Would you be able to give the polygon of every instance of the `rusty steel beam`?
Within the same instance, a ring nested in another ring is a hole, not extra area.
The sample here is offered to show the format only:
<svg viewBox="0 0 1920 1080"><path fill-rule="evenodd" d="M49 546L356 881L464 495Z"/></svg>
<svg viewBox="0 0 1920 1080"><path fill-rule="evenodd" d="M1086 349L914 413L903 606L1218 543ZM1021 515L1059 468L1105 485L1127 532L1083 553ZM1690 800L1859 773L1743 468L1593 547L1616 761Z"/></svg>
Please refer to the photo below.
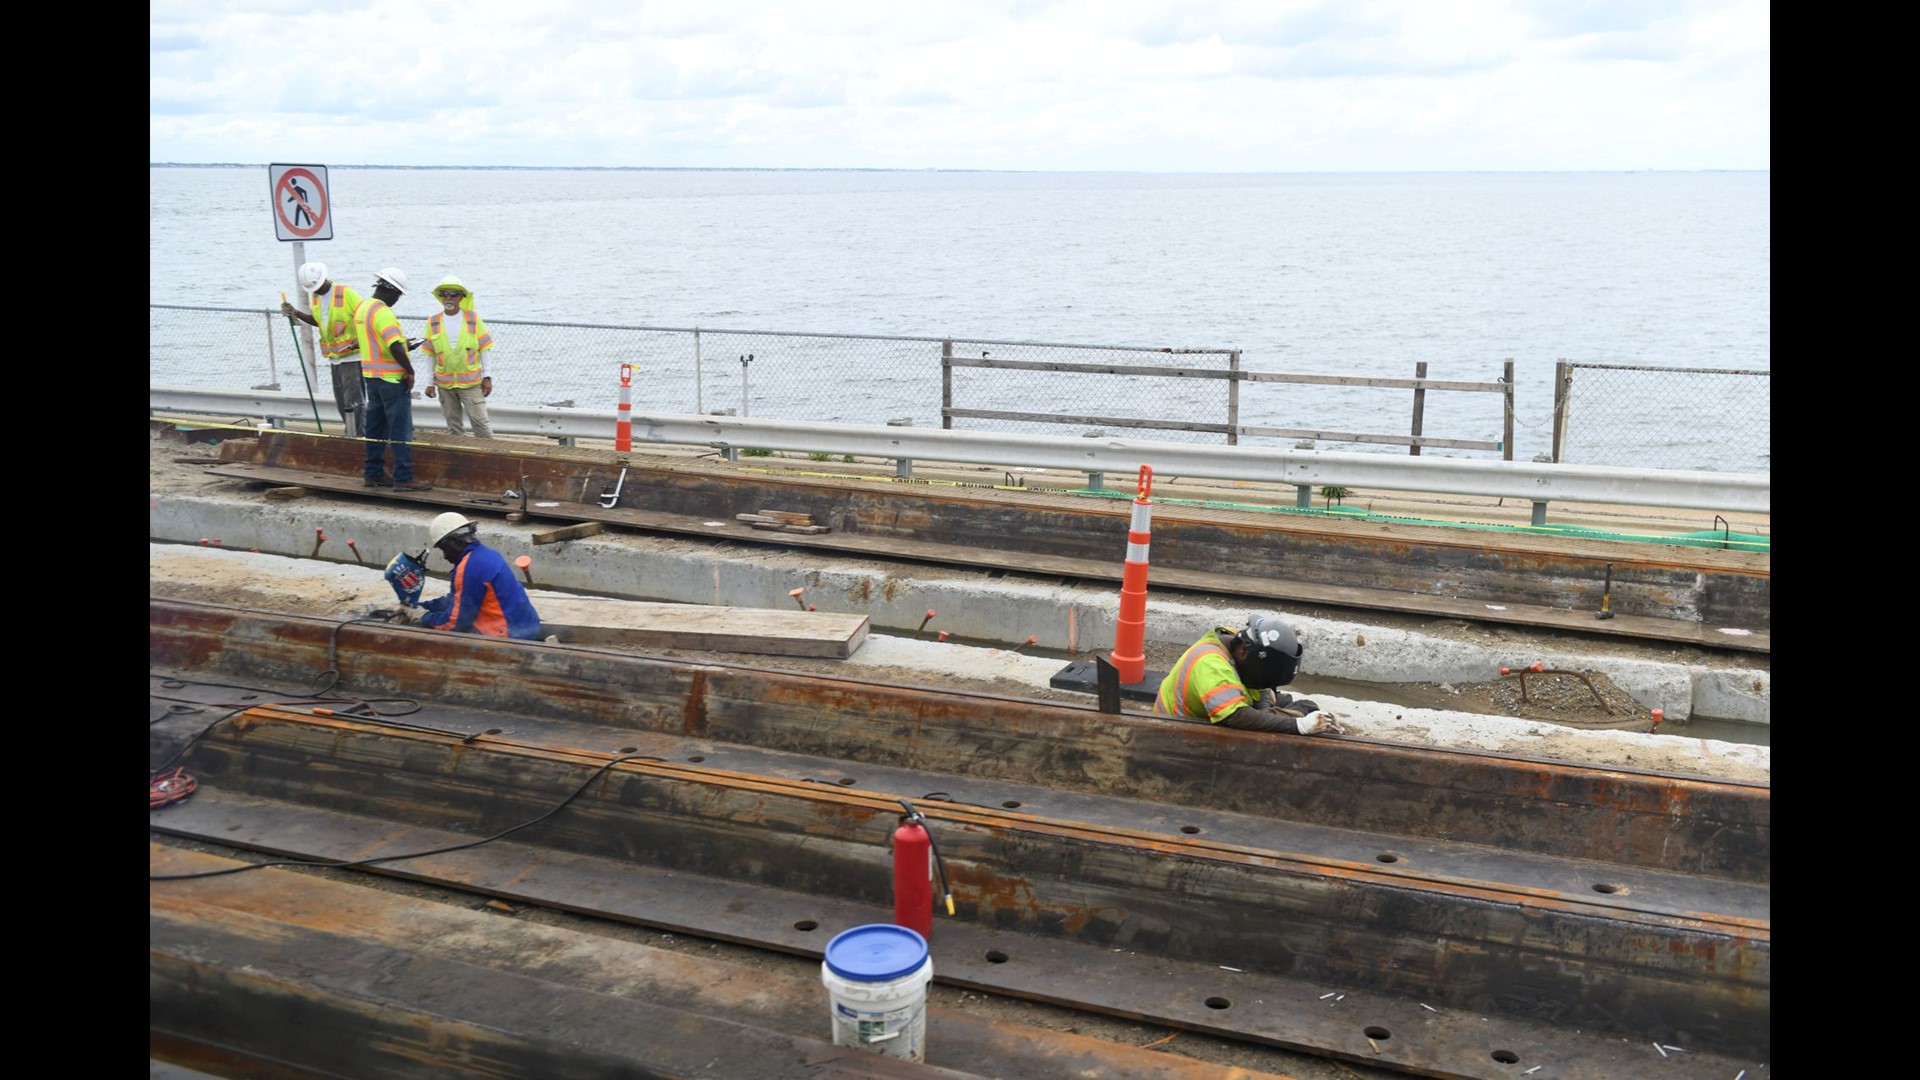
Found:
<svg viewBox="0 0 1920 1080"><path fill-rule="evenodd" d="M1703 909L1720 896L1706 890L1678 915L1485 881L1224 844L1204 838L1162 835L942 803L933 813L963 919L1021 933L1140 951L1175 961L1243 967L1486 1014L1523 1007L1588 1031L1635 1032L1716 1051L1766 1049L1771 934L1760 894L1757 918ZM884 901L890 881L880 844L899 808L892 796L655 760L626 760L576 749L587 733L552 747L432 728L260 707L233 718L199 739L186 761L207 788L377 821L353 858L392 853L391 830L428 821L473 840L534 820L515 844L849 901ZM170 831L223 805L213 797L156 814L155 827ZM226 823L192 834L224 843L260 843L228 832ZM563 815L541 815L576 792ZM292 833L308 839L322 833L309 823ZM527 856L501 855L523 869Z"/></svg>
<svg viewBox="0 0 1920 1080"><path fill-rule="evenodd" d="M1607 543L1560 536L1513 534L1167 505L1153 515L1155 586L1265 595L1281 600L1459 617L1759 652L1770 651L1770 555L1705 548ZM471 493L527 488L532 499L563 504L549 516L714 537L710 521L775 505L803 512L834 530L824 535L767 534L740 525L720 531L731 540L1001 568L1015 554L1026 571L1117 581L1116 545L1125 539L1127 508L1062 495L908 489L821 478L765 476L690 466L651 466L592 451L536 456L462 447L416 446L416 473L437 486L414 501L470 508ZM358 444L270 431L256 439L224 442L218 475L360 494ZM617 506L603 509L599 497L624 468L630 477ZM1590 618L1605 591L1614 617L1602 624ZM1716 630L1735 626L1753 633L1732 639Z"/></svg>
<svg viewBox="0 0 1920 1080"><path fill-rule="evenodd" d="M299 982L316 982L329 960L347 960L323 975L334 986L352 982L366 963L363 948L460 972L460 978L436 988L436 1028L453 1018L446 997L468 998L499 974L528 975L559 989L672 1005L673 1009L775 1034L815 1038L826 1030L825 992L816 974L792 975L605 938L407 897L344 880L268 870L190 881L155 882L151 889L150 918L153 942L222 939L229 947L218 962L262 972L292 960L299 964ZM1087 1075L1119 1080L1221 1080L1221 1067L1067 1033L981 1018L931 1004L927 1010L928 1064L992 1076ZM456 1016L464 1027L484 1007L499 1009L494 1020L501 1042L541 1043L556 1002L547 991L518 1003L466 1004ZM579 1033L592 1043L638 1044L634 1061L655 1061L671 1032L653 1033L636 1018L609 1031L584 1026ZM234 860L151 846L152 873L175 874L228 870L241 865ZM341 1026L327 1033L351 1046L359 1041L357 1009L339 1008ZM244 1033L267 1047L285 1046L293 1032L250 1028ZM835 1066L888 1069L888 1062L849 1057ZM1267 1073L1234 1072L1245 1080L1283 1080ZM365 1063L355 1062L350 1075L371 1075ZM572 1052L544 1046L543 1052L570 1059ZM789 1061L777 1057L769 1074L776 1075ZM205 949L197 959L205 967L216 959ZM236 926L259 928L263 933L234 933ZM384 1054L390 1045L376 1040L371 1049ZM557 1075L543 1069L517 1075Z"/></svg>
<svg viewBox="0 0 1920 1080"><path fill-rule="evenodd" d="M1770 880L1770 792L1768 787L1339 738L1276 738L1145 716L1098 714L1087 707L643 657L614 651L450 635L374 622L341 622L179 601L150 602L150 658L155 667L301 687L331 668L355 695L410 697L441 703L820 756L871 767L901 768L1217 810L1428 842L1463 843L1595 862L1606 867L1674 872L1760 885Z"/></svg>
<svg viewBox="0 0 1920 1080"><path fill-rule="evenodd" d="M343 1076L458 1074L574 1077L618 1059L620 1075L642 1065L667 1072L677 1065L728 1076L928 1076L864 1051L839 1051L811 1043L826 1030L826 995L816 975L803 978L583 934L285 870L153 884L149 910L158 1021L167 1024L170 1060L190 1059L197 1044L242 1042L255 1055L286 1055L310 1068L330 1062ZM1199 1080L1219 1077L1218 1067L1160 1053L929 1006L927 1063L933 1076L1101 1076L1110 1080ZM567 997L620 1007L639 1002L635 1015L606 1024L567 1017L573 1032L554 1032L550 1019ZM158 874L229 871L241 863L152 845L149 866ZM188 1016L172 1000L186 978L220 987L218 995L199 994ZM405 1032L397 1032L391 1013L415 996ZM717 1042L745 1038L718 1071ZM297 1022L279 1013L285 998L306 1004ZM1284 1080L1242 1069L1245 1080ZM385 977L393 966L410 970L403 980ZM369 1020L389 1036L367 1039ZM376 998L358 999L372 981Z"/></svg>

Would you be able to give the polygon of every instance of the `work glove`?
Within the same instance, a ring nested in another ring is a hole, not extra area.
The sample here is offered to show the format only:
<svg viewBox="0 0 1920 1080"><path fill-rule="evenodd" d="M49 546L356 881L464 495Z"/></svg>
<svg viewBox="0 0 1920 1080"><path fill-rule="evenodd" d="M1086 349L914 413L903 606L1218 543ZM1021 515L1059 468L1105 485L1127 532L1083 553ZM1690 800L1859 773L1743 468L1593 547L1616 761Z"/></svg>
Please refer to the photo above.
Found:
<svg viewBox="0 0 1920 1080"><path fill-rule="evenodd" d="M437 396L436 385L429 385L425 388L424 393L425 397L432 399Z"/></svg>
<svg viewBox="0 0 1920 1080"><path fill-rule="evenodd" d="M1342 734L1343 731L1334 715L1317 709L1296 719L1295 723L1298 733L1303 735L1324 734Z"/></svg>

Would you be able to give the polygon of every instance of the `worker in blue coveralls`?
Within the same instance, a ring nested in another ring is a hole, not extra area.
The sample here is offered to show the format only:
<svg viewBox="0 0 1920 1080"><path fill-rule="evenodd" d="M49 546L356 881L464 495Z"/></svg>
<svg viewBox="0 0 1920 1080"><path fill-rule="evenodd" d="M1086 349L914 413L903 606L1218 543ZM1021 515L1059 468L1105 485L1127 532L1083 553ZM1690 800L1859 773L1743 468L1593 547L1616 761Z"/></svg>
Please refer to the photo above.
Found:
<svg viewBox="0 0 1920 1080"><path fill-rule="evenodd" d="M506 638L541 640L541 622L525 590L501 554L478 541L476 524L456 511L439 514L428 527L429 544L453 565L451 593L422 605L424 612L418 620L421 626Z"/></svg>

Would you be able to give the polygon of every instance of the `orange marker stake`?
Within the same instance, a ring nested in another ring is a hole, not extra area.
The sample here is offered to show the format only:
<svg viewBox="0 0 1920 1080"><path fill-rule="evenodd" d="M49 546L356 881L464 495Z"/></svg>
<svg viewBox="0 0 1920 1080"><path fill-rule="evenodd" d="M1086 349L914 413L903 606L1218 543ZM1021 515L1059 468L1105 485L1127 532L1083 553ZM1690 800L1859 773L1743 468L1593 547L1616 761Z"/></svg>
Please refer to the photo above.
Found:
<svg viewBox="0 0 1920 1080"><path fill-rule="evenodd" d="M364 564L364 560L361 556L357 548L356 539L350 538L345 542L354 555L356 562Z"/></svg>
<svg viewBox="0 0 1920 1080"><path fill-rule="evenodd" d="M1034 644L1037 642L1037 636L1033 635L1029 635L1025 641L1019 645L1015 646L1011 651L1015 652L1019 652L1025 648Z"/></svg>
<svg viewBox="0 0 1920 1080"><path fill-rule="evenodd" d="M923 632L925 627L936 615L936 610L931 608L926 610L925 614L922 621L916 629L916 639Z"/></svg>
<svg viewBox="0 0 1920 1080"><path fill-rule="evenodd" d="M322 527L316 527L314 531L316 535L314 546L311 557L316 557L327 538Z"/></svg>
<svg viewBox="0 0 1920 1080"><path fill-rule="evenodd" d="M531 559L530 556L522 555L515 559L515 566L521 570L526 584L530 585L534 583L530 572Z"/></svg>
<svg viewBox="0 0 1920 1080"><path fill-rule="evenodd" d="M938 641L942 642L946 642L949 636L949 632L943 630L943 631L938 632Z"/></svg>
<svg viewBox="0 0 1920 1080"><path fill-rule="evenodd" d="M807 606L802 599L805 589L802 587L790 590L788 595L795 600L797 607L805 611Z"/></svg>

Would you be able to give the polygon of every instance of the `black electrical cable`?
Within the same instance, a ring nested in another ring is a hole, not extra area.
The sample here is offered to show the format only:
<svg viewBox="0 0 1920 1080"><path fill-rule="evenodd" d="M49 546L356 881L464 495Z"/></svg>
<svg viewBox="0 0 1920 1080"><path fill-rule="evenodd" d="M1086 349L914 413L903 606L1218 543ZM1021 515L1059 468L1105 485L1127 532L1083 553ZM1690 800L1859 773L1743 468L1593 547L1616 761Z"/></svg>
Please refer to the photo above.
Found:
<svg viewBox="0 0 1920 1080"><path fill-rule="evenodd" d="M195 873L149 876L149 881L171 881L207 878L272 867L299 867L329 869L350 868L441 854L468 849L499 839L537 824L553 816L581 795L597 780L615 765L628 760L665 760L653 755L630 754L613 758L601 766L562 801L538 816L484 838L428 850L345 861L323 860L275 860Z"/></svg>

